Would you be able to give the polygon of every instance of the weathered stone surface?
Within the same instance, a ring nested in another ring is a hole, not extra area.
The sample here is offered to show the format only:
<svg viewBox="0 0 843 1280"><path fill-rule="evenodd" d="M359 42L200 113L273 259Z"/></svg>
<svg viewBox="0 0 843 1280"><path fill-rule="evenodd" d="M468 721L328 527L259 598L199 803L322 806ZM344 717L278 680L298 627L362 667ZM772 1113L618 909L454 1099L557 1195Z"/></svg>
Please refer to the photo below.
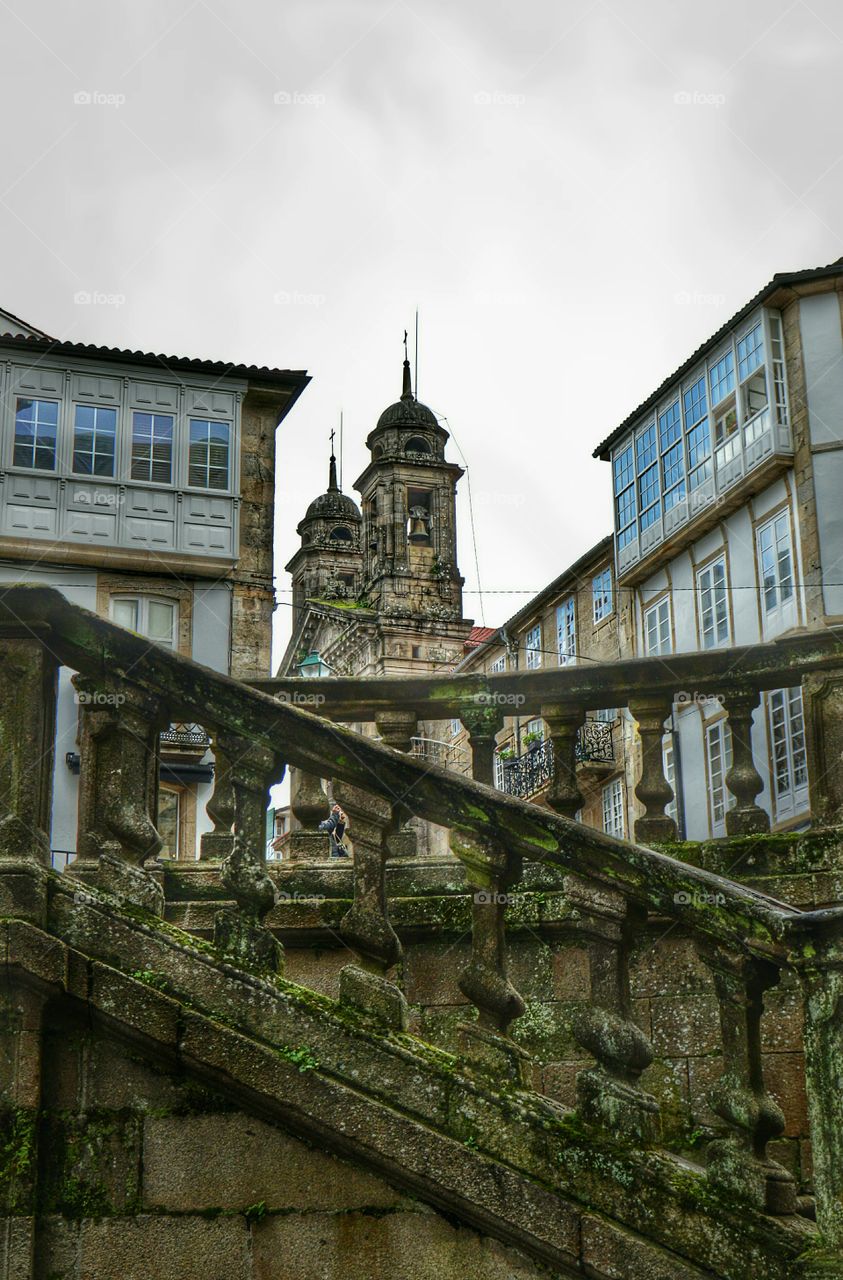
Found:
<svg viewBox="0 0 843 1280"><path fill-rule="evenodd" d="M603 1280L705 1280L705 1274L674 1255L668 1256L636 1237L601 1219L585 1216L582 1223L582 1258L585 1275Z"/></svg>
<svg viewBox="0 0 843 1280"><path fill-rule="evenodd" d="M384 1182L318 1150L314 1150L272 1126L241 1113L153 1117L145 1121L143 1155L143 1192L145 1207L172 1212L216 1208L246 1211L252 1205L263 1202L268 1210L325 1211L390 1208L400 1203L401 1196Z"/></svg>
<svg viewBox="0 0 843 1280"><path fill-rule="evenodd" d="M43 1277L52 1280L133 1280L252 1280L250 1238L242 1217L220 1217L136 1215L83 1221L77 1232L71 1224L55 1222L44 1236L41 1264Z"/></svg>

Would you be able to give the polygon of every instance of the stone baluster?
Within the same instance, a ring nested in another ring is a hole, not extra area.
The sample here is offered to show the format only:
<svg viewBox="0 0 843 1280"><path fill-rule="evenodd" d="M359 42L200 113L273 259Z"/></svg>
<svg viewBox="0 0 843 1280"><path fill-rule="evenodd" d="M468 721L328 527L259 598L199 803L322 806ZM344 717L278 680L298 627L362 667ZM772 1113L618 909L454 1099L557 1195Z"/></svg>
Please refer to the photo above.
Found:
<svg viewBox="0 0 843 1280"><path fill-rule="evenodd" d="M521 881L521 859L496 844L470 833L451 831L451 849L464 865L472 898L472 953L470 962L459 981L459 987L478 1011L477 1022L463 1024L459 1029L459 1043L461 1054L469 1064L488 1074L523 1086L528 1082L529 1058L508 1035L509 1025L525 1011L525 1002L509 980L505 919L509 888Z"/></svg>
<svg viewBox="0 0 843 1280"><path fill-rule="evenodd" d="M375 722L376 729L384 745L406 754L412 751L412 741L418 730L418 721L415 711L391 710L377 714ZM389 853L392 858L400 857L411 858L417 856L419 851L420 837L424 835L420 825L420 819L410 818L408 822L393 832L389 839Z"/></svg>
<svg viewBox="0 0 843 1280"><path fill-rule="evenodd" d="M214 758L214 790L206 805L206 812L213 824L213 830L202 834L200 842L200 861L220 861L231 854L233 846L232 828L235 820L235 800L231 764L245 748L245 740L222 729L213 729L211 733L212 747Z"/></svg>
<svg viewBox="0 0 843 1280"><path fill-rule="evenodd" d="M828 1253L828 1275L843 1275L843 1146L843 946L843 918L835 911L818 924L810 920L796 921L790 958L799 976L803 992L805 1073L817 1223ZM840 1270L833 1272L830 1265L833 1257Z"/></svg>
<svg viewBox="0 0 843 1280"><path fill-rule="evenodd" d="M706 1154L709 1179L722 1190L749 1199L757 1209L776 1214L794 1213L796 1208L796 1188L791 1174L767 1155L767 1143L783 1131L785 1120L780 1108L764 1088L760 1030L764 992L778 982L779 972L770 962L725 950L713 943L697 941L700 954L712 974L719 1007L723 1057L722 1073L709 1098L712 1109L729 1127L733 1135L710 1142Z"/></svg>
<svg viewBox="0 0 843 1280"><path fill-rule="evenodd" d="M385 873L391 840L403 815L396 813L392 804L379 796L344 783L333 782L333 794L349 818L349 837L353 847L353 903L340 922L340 937L358 956L357 962L346 965L340 973L340 997L343 1002L379 1019L395 1030L404 1030L407 1025L407 1006L401 989L388 975L402 956L401 944L389 920L386 894Z"/></svg>
<svg viewBox="0 0 843 1280"><path fill-rule="evenodd" d="M671 713L672 704L660 698L631 698L629 704L629 710L636 721L641 742L641 775L634 793L645 807L645 813L636 819L634 825L635 839L645 843L677 840L677 829L675 821L665 813L665 808L674 799L674 793L664 774L663 742L665 721Z"/></svg>
<svg viewBox="0 0 843 1280"><path fill-rule="evenodd" d="M763 790L763 782L753 760L751 737L753 713L759 704L760 696L756 690L744 690L724 695L723 702L727 711L732 743L732 764L725 776L725 784L736 800L736 804L726 811L725 821L727 834L733 836L768 832L770 828L769 815L755 803L755 797Z"/></svg>
<svg viewBox="0 0 843 1280"><path fill-rule="evenodd" d="M555 706L542 706L541 715L547 727L553 758L553 775L546 796L547 801L551 808L564 816L573 818L583 804L583 797L579 788L576 770L577 736L586 719L585 710Z"/></svg>
<svg viewBox="0 0 843 1280"><path fill-rule="evenodd" d="M276 887L266 868L266 819L270 786L283 778L284 766L276 753L262 745L244 740L237 754L228 757L228 772L234 798L234 815L231 850L220 866L220 880L235 900L236 908L218 911L214 924L214 944L234 963L243 967L273 973L283 971L283 948L263 922L276 900Z"/></svg>
<svg viewBox="0 0 843 1280"><path fill-rule="evenodd" d="M327 819L330 808L329 800L321 779L299 769L292 769L291 774L291 814L299 824L297 829L291 832L289 839L290 859L309 862L323 861L329 858L331 850L331 838L329 834L318 830L319 823Z"/></svg>
<svg viewBox="0 0 843 1280"><path fill-rule="evenodd" d="M460 719L469 737L472 754L472 775L475 780L490 786L494 786L494 757L496 745L496 735L503 728L504 720L503 714L496 706L485 704L471 706L460 711Z"/></svg>
<svg viewBox="0 0 843 1280"><path fill-rule="evenodd" d="M42 922L46 905L46 877L37 870L50 865L49 840L56 710L57 664L47 648L30 635L24 637L0 636L0 914Z"/></svg>
<svg viewBox="0 0 843 1280"><path fill-rule="evenodd" d="M589 960L591 990L574 1018L573 1032L578 1043L597 1059L597 1065L579 1072L576 1083L579 1114L586 1123L607 1131L622 1140L641 1146L656 1142L660 1133L660 1115L657 1100L640 1086L640 1075L652 1061L653 1053L647 1037L633 1019L628 967L630 949L634 938L646 925L646 915L627 901L621 893L572 874L565 879L565 891L574 913L574 929L581 935Z"/></svg>
<svg viewBox="0 0 843 1280"><path fill-rule="evenodd" d="M73 680L79 706L80 773L79 780L77 858L67 869L69 875L92 884L156 914L163 914L163 889L143 865L160 851L161 841L156 828L159 766L160 731L170 720L157 699L128 684L112 678L97 679L76 675Z"/></svg>
<svg viewBox="0 0 843 1280"><path fill-rule="evenodd" d="M843 826L843 673L837 671L805 676L802 681L812 825L829 828Z"/></svg>

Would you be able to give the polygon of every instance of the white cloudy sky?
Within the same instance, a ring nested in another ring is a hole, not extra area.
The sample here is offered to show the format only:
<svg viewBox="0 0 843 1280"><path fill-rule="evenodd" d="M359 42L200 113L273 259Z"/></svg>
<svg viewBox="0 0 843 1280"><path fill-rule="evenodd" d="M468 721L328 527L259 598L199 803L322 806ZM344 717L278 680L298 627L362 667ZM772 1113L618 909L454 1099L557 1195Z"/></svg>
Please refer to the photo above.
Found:
<svg viewBox="0 0 843 1280"><path fill-rule="evenodd" d="M1 305L71 340L310 369L314 381L279 433L278 586L305 503L325 486L328 431L345 411L345 488L364 466L364 435L399 390L402 331L421 310L420 395L447 419L471 474L486 623L502 622L527 596L499 593L536 590L610 528L609 468L590 459L592 449L676 364L777 271L824 263L843 254L841 106L843 14L833 0L710 0L704 7L681 0L345 0L56 0L38 5L2 0L4 172L0 186ZM482 618L463 480L460 547L469 615ZM79 290L121 296L124 305L75 305ZM279 637L287 632L289 609L280 608Z"/></svg>

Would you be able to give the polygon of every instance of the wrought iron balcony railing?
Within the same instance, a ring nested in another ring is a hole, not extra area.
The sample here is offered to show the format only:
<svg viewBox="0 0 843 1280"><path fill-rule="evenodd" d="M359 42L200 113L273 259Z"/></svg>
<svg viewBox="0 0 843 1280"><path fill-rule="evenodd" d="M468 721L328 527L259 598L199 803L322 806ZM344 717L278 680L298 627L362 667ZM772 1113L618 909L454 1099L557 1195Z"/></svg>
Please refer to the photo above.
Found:
<svg viewBox="0 0 843 1280"><path fill-rule="evenodd" d="M210 747L210 738L202 726L193 723L175 722L160 734L160 741L163 749L199 751L203 752Z"/></svg>
<svg viewBox="0 0 843 1280"><path fill-rule="evenodd" d="M531 747L520 756L503 762L503 789L506 793L524 798L534 795L545 787L553 777L554 767L552 744L548 739ZM576 744L576 760L578 764L598 763L611 764L615 760L612 730L614 722L588 719L578 730Z"/></svg>

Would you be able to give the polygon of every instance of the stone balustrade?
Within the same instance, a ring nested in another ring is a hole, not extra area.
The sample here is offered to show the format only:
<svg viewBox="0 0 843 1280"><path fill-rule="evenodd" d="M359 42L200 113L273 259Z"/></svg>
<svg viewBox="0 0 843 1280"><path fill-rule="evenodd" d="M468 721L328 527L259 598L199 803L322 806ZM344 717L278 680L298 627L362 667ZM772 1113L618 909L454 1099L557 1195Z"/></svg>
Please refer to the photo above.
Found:
<svg viewBox="0 0 843 1280"><path fill-rule="evenodd" d="M141 910L152 923L161 907L155 822L160 727L176 721L202 723L219 753L212 837L203 848L203 862L216 867L232 903L217 915L213 941L220 960L257 974L278 974L284 965L280 945L264 923L276 894L265 868L264 816L270 787L290 765L302 780L328 778L355 831L352 903L338 929L351 958L341 977L341 999L388 1036L406 1027L400 976L401 945L390 922L385 875L394 836L412 816L447 826L473 896L471 959L458 981L474 1012L460 1032L464 1070L526 1089L529 1065L509 1034L525 1005L508 972L507 909L530 861L564 870L571 920L588 958L591 997L573 1035L595 1063L579 1072L576 1123L595 1140L647 1151L660 1144L659 1104L639 1083L653 1050L633 1014L628 973L631 947L649 920L682 930L693 940L710 970L719 1007L723 1070L710 1100L727 1133L710 1144L705 1166L683 1166L700 1204L741 1201L770 1216L790 1216L801 1208L792 1177L767 1151L785 1123L765 1081L759 1029L766 995L784 970L797 976L804 994L806 1081L814 1156L817 1221L825 1248L843 1250L843 1020L843 909L802 913L760 893L642 846L588 829L567 817L575 800L572 745L584 711L625 688L645 746L639 796L646 807L643 829L662 839L670 833L663 810L670 796L654 746L683 670L670 673L638 663L601 686L593 671L541 673L536 698L563 760L552 813L489 787L489 749L498 713L494 705L473 722L481 782L407 756L416 718L444 719L466 694L455 678L441 697L419 681L405 681L404 700L390 718L381 702L324 703L336 720L372 718L396 746L386 745L197 665L77 608L48 588L7 590L0 604L0 890L5 913L45 924L52 873L47 870L57 666L74 671L82 721L78 861L71 871L82 884ZM747 729L757 692L805 677L817 680L830 742L838 738L836 675L843 665L843 648L826 633L731 655L727 676L722 653L695 679L695 688L722 692L735 726L736 748L730 778L738 831L761 829ZM305 816L322 804L319 783L299 782L298 809ZM379 700L395 681L375 681L367 697ZM835 780L823 812L834 816Z"/></svg>

